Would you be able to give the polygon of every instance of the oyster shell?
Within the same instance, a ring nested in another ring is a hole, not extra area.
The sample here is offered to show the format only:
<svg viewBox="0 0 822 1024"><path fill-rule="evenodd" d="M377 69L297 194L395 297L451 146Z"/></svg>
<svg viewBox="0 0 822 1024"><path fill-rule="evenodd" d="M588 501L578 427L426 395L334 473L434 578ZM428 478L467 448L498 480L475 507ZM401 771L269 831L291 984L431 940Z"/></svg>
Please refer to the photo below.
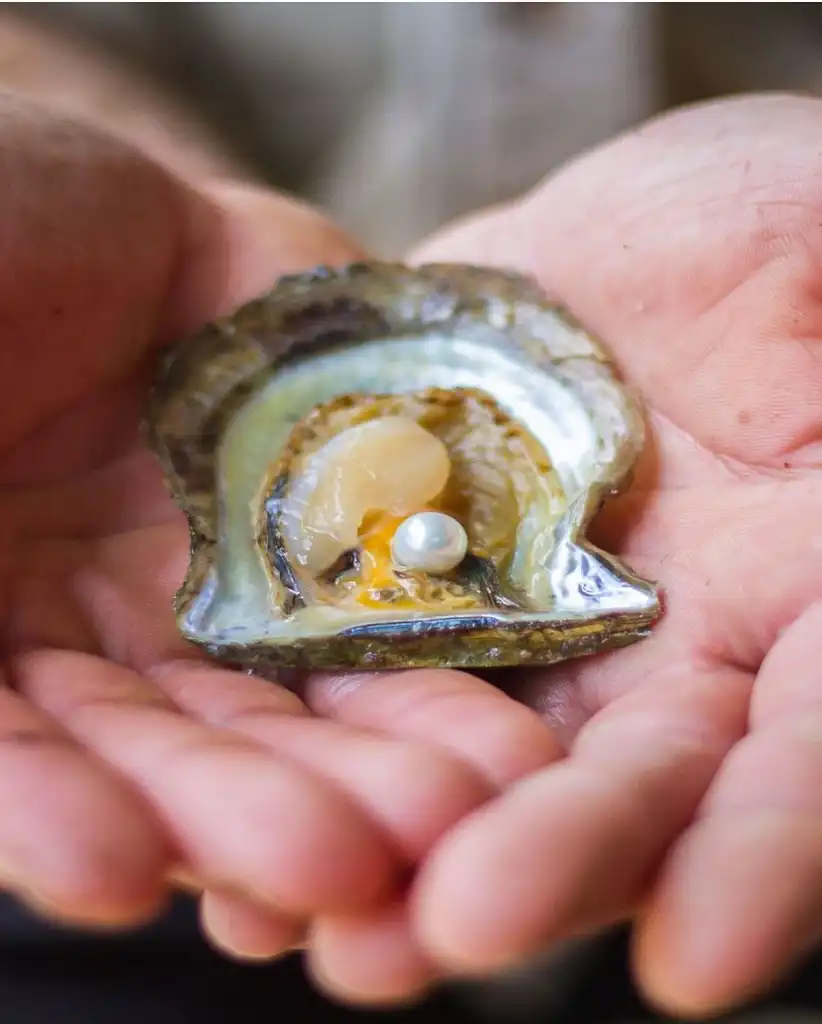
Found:
<svg viewBox="0 0 822 1024"><path fill-rule="evenodd" d="M189 518L191 563L174 605L181 634L223 661L270 674L278 667L363 668L544 664L630 643L646 635L661 611L656 588L584 539L585 530L604 499L624 486L644 440L644 421L636 398L619 382L606 352L569 315L547 301L535 283L516 274L462 265L407 266L373 262L282 278L271 292L166 351L151 399L147 435L163 466L174 498ZM393 563L391 539L400 523L424 510L443 513L461 525L468 542L464 559L439 575Z"/></svg>

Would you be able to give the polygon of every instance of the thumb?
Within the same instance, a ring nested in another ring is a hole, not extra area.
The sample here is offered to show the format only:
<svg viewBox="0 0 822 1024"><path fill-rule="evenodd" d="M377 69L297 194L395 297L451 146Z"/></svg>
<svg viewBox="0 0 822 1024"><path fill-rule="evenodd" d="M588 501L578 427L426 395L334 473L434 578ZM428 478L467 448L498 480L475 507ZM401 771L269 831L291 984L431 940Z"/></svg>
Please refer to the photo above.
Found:
<svg viewBox="0 0 822 1024"><path fill-rule="evenodd" d="M161 337L174 337L216 317L224 315L269 288L280 275L306 270L322 264L337 265L365 258L366 252L340 228L307 204L260 187L236 182L219 181L188 195L183 251L180 260L180 271L169 294L158 332Z"/></svg>
<svg viewBox="0 0 822 1024"><path fill-rule="evenodd" d="M130 372L157 336L194 325L264 287L280 273L319 262L340 261L360 256L360 251L320 217L302 205L249 188L221 186L197 190L135 150L91 127L51 113L17 97L0 96L0 318L0 381L13 382L0 405L0 446L7 448L43 423L56 418L84 396Z"/></svg>

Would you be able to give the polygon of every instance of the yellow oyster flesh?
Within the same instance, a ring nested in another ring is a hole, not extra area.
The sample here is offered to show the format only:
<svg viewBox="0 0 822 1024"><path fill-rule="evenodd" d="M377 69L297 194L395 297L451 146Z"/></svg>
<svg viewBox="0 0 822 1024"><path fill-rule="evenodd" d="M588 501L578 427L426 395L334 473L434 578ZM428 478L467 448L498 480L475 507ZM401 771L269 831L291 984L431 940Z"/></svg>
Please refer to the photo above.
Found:
<svg viewBox="0 0 822 1024"><path fill-rule="evenodd" d="M343 553L357 546L361 525L368 512L381 511L401 518L423 508L443 490L451 469L445 445L412 419L401 416L387 416L350 426L337 434L321 448L303 457L293 471L282 511L283 538L288 556L315 578L330 568Z"/></svg>

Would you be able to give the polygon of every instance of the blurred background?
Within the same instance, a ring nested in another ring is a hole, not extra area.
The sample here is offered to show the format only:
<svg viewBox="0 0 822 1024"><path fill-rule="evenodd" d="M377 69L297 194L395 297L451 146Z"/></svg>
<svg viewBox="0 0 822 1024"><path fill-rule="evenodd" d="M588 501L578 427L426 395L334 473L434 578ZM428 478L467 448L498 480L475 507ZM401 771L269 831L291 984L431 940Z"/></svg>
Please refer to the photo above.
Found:
<svg viewBox="0 0 822 1024"><path fill-rule="evenodd" d="M380 256L393 257L452 217L515 196L584 149L668 107L735 92L774 89L822 92L822 5L796 3L110 3L0 4L0 85L101 124L188 175L242 175L316 202ZM310 989L297 956L267 967L238 967L216 957L198 940L195 907L181 898L164 921L135 935L106 939L45 928L9 902L0 905L0 1015L14 1024L66 1021L87 1024L175 1024L271 1020L453 1022L635 1022L655 1019L630 985L625 932L564 945L535 965L503 980L449 986L417 1007L395 1012L359 1012L332 1005ZM822 1021L822 973L817 962L798 974L768 1000L734 1019L748 1023Z"/></svg>
<svg viewBox="0 0 822 1024"><path fill-rule="evenodd" d="M0 82L98 120L187 168L246 173L318 203L381 255L394 255L451 217L520 193L574 154L667 107L718 94L767 88L814 90L822 86L822 14L817 4L789 3L49 3L0 5Z"/></svg>

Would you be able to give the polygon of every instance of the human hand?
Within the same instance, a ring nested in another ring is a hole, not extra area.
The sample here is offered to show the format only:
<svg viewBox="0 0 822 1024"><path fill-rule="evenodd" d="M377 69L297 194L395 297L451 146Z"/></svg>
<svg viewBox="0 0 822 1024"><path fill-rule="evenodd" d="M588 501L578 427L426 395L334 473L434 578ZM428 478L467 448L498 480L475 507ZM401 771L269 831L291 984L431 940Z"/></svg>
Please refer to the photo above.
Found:
<svg viewBox="0 0 822 1024"><path fill-rule="evenodd" d="M201 913L214 942L238 955L271 956L302 940L330 914L366 914L375 943L340 972L319 947L313 962L330 987L364 999L412 993L433 974L425 957L407 959L402 889L409 873L445 831L499 789L555 757L555 740L534 713L467 673L431 672L311 680L304 703L282 688L199 661L176 633L170 601L184 574L189 547L185 519L167 497L158 464L137 439L156 342L187 331L266 289L280 273L361 257L354 243L305 207L252 190L219 186L207 192L183 185L141 156L91 131L4 96L0 101L0 383L0 580L5 688L0 689L0 877L6 887L53 917L99 925L127 925L155 912L172 877L204 890Z"/></svg>
<svg viewBox="0 0 822 1024"><path fill-rule="evenodd" d="M558 939L636 915L635 970L649 998L680 1015L711 1013L766 987L822 935L822 788L822 700L816 659L822 657L822 355L822 155L822 101L775 96L740 99L675 113L583 157L519 203L470 219L423 246L417 259L485 262L528 270L612 348L625 373L650 403L651 442L632 490L603 514L597 539L667 591L667 614L650 640L622 652L558 666L519 681L519 695L544 715L570 756L524 780L456 826L424 864L412 893L412 925L422 947L445 970L483 972L518 961Z"/></svg>

